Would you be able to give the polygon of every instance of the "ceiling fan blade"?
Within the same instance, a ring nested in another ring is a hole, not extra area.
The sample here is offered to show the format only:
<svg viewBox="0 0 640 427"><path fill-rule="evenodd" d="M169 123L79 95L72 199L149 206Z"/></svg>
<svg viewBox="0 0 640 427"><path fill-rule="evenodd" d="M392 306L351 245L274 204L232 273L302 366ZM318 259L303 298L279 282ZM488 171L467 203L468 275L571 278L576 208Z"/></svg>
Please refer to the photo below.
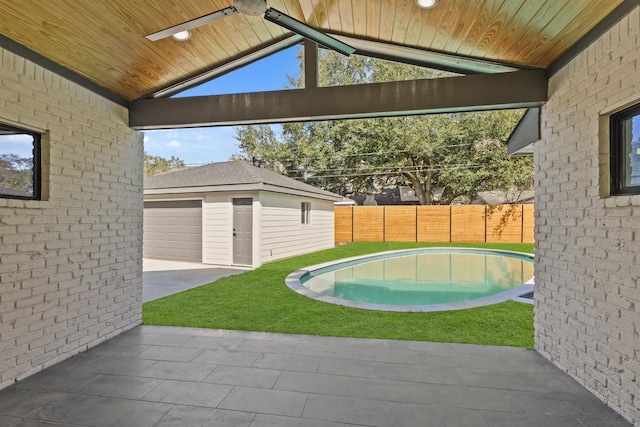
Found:
<svg viewBox="0 0 640 427"><path fill-rule="evenodd" d="M182 31L187 31L229 16L237 14L239 12L235 7L231 6L194 19L162 30L145 36L148 40L155 41L165 38Z"/></svg>
<svg viewBox="0 0 640 427"><path fill-rule="evenodd" d="M334 50L344 55L348 56L354 53L357 50L351 46L336 39L324 33L273 8L269 8L265 13L265 19L276 24L288 29L293 32L303 36L320 44L326 47Z"/></svg>

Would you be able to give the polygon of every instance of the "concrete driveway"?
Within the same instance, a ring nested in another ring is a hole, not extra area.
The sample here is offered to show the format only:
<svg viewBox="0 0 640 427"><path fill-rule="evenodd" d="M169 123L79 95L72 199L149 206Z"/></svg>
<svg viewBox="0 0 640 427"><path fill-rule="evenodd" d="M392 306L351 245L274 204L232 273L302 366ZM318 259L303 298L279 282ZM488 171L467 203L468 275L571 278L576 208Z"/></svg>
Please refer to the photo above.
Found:
<svg viewBox="0 0 640 427"><path fill-rule="evenodd" d="M250 269L231 267L217 267L199 263L195 263L148 259L143 259L143 302L149 301L173 294L211 282L223 277L239 274Z"/></svg>

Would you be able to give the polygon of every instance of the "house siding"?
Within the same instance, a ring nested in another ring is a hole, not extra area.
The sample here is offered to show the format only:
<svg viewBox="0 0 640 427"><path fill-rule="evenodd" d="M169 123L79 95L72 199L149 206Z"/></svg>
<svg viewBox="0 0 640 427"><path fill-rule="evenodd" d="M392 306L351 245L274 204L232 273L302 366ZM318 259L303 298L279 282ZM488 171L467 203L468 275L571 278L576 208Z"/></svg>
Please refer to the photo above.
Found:
<svg viewBox="0 0 640 427"><path fill-rule="evenodd" d="M636 425L640 425L640 343L640 196L608 196L609 179L608 116L640 100L640 9L636 8L621 20L549 80L549 100L542 110L542 140L536 144L535 206L536 276L535 305L535 349Z"/></svg>
<svg viewBox="0 0 640 427"><path fill-rule="evenodd" d="M0 49L0 122L47 133L43 138L45 200L35 201L0 199L0 389L12 383L101 342L141 323L142 265L142 172L143 153L142 135L127 126L128 109L111 102L43 68L8 51Z"/></svg>
<svg viewBox="0 0 640 427"><path fill-rule="evenodd" d="M253 205L253 227L254 231L253 246L254 261L257 246L256 237L256 228L258 223L259 211L256 205L258 198L258 192L247 192L231 193L226 192L222 193L211 193L204 196L203 205L203 263L219 265L233 265L233 198L252 198L254 202Z"/></svg>
<svg viewBox="0 0 640 427"><path fill-rule="evenodd" d="M262 209L260 258L262 263L301 254L334 247L334 203L330 201L265 192L261 192L260 199ZM301 224L301 202L311 203L310 224Z"/></svg>

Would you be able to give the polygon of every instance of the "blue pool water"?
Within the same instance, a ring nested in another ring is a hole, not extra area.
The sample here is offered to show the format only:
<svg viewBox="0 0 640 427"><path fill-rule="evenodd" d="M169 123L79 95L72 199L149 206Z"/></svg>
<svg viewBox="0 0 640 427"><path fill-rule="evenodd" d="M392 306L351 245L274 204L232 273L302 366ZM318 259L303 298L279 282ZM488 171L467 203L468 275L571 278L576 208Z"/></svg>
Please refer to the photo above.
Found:
<svg viewBox="0 0 640 427"><path fill-rule="evenodd" d="M308 290L299 292L312 297L316 294L327 298L315 297L328 302L350 301L358 303L393 306L422 306L450 304L476 300L480 301L519 287L533 278L533 260L531 255L504 251L455 248L429 248L378 254L305 269L299 276L299 284Z"/></svg>

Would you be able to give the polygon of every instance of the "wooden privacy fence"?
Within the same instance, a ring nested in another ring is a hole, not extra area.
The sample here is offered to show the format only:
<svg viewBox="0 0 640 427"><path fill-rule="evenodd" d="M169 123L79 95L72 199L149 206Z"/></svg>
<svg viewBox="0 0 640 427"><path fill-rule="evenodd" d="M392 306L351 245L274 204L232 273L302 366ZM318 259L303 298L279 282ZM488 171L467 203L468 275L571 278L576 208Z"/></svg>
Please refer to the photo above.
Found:
<svg viewBox="0 0 640 427"><path fill-rule="evenodd" d="M534 243L533 204L518 204L516 205L416 206L337 206L334 211L335 219L335 243L358 241L438 242L515 242Z"/></svg>

